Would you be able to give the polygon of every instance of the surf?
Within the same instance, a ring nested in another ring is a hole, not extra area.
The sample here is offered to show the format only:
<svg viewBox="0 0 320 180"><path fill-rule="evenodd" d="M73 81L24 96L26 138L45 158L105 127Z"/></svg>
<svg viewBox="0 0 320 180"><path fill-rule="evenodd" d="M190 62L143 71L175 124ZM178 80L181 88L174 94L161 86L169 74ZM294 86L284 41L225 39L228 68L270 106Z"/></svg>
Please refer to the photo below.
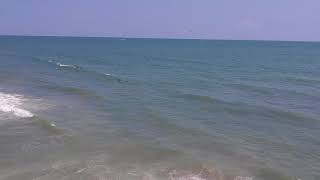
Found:
<svg viewBox="0 0 320 180"><path fill-rule="evenodd" d="M0 110L2 113L11 114L17 117L22 118L30 118L34 117L34 114L31 112L27 110L22 108L24 100L25 101L27 100L23 97L25 96L14 94L7 94L0 92Z"/></svg>

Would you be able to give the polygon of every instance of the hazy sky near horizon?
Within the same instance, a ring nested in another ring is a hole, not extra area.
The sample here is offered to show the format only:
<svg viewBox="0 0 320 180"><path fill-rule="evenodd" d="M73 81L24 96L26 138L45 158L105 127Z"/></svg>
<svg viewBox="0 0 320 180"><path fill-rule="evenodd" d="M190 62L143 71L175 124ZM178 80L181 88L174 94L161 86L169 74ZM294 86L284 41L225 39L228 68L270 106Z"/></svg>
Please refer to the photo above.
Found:
<svg viewBox="0 0 320 180"><path fill-rule="evenodd" d="M239 39L289 40L320 41L320 0L263 0L0 0L0 34L5 35L34 35L77 36L112 36L170 38Z"/></svg>

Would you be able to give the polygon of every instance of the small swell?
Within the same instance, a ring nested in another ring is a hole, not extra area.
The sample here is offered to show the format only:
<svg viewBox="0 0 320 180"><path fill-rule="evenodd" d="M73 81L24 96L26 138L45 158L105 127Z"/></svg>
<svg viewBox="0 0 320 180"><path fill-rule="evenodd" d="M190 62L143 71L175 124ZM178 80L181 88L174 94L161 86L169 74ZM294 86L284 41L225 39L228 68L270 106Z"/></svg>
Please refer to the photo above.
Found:
<svg viewBox="0 0 320 180"><path fill-rule="evenodd" d="M268 179L273 180L274 178L274 180L278 179L279 180L302 180L299 178L295 178L288 176L287 175L273 169L269 168L262 168L257 170L256 176L263 179L264 180L270 180Z"/></svg>
<svg viewBox="0 0 320 180"><path fill-rule="evenodd" d="M320 122L319 119L316 118L303 112L296 111L292 111L275 107L256 104L250 104L243 102L230 102L204 95L190 94L183 94L177 96L177 97L192 101L197 101L201 103L206 103L212 105L221 110L229 113L235 116L258 116L270 119L272 121L283 124L300 127L307 127L309 128L318 126Z"/></svg>
<svg viewBox="0 0 320 180"><path fill-rule="evenodd" d="M146 58L157 61L163 61L163 60L176 62L179 63L184 63L201 64L208 65L207 61L205 60L193 59L189 59L181 57L170 57L154 56L150 56Z"/></svg>
<svg viewBox="0 0 320 180"><path fill-rule="evenodd" d="M280 87L274 86L263 86L250 84L244 83L233 83L231 84L227 84L225 85L230 86L238 90L238 89L243 91L245 92L249 92L258 93L262 95L273 95L281 93L285 93L295 95L302 95L311 98L316 98L317 96L311 93L309 93L306 91L297 90L293 89ZM318 83L312 83L308 84L309 87L318 85L316 84Z"/></svg>
<svg viewBox="0 0 320 180"><path fill-rule="evenodd" d="M60 92L62 92L67 94L76 95L85 98L101 99L105 98L104 97L97 94L96 92L89 90L76 87L72 87L60 85L55 83L47 82L41 87L47 88L46 89L55 91Z"/></svg>
<svg viewBox="0 0 320 180"><path fill-rule="evenodd" d="M229 103L222 100L214 98L210 96L205 95L189 94L181 94L176 97L185 99L198 101L202 102L211 103Z"/></svg>
<svg viewBox="0 0 320 180"><path fill-rule="evenodd" d="M311 78L307 77L287 77L286 80L296 83L309 84L318 84L320 83L320 79Z"/></svg>
<svg viewBox="0 0 320 180"><path fill-rule="evenodd" d="M277 90L279 89L275 89L268 87L264 87L252 85L250 84L239 83L237 84L227 84L233 86L238 89L245 91L249 91L257 93L266 94L272 94L272 91Z"/></svg>

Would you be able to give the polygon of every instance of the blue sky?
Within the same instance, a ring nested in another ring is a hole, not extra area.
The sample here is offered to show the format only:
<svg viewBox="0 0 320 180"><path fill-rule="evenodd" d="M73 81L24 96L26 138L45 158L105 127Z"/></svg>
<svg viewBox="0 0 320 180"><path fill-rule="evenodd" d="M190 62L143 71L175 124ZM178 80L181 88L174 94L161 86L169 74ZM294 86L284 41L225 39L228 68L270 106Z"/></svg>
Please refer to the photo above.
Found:
<svg viewBox="0 0 320 180"><path fill-rule="evenodd" d="M190 38L213 39L252 39L275 40L289 40L320 41L320 0L274 0L0 0L0 34L21 35L43 35L66 36L112 36L168 38Z"/></svg>

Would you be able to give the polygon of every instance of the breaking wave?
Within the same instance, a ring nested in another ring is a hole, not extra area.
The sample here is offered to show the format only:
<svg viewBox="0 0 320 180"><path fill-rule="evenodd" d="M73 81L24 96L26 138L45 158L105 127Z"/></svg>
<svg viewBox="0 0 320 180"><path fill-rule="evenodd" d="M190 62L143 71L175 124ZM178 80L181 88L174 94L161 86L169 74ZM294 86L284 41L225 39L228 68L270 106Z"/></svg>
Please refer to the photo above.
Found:
<svg viewBox="0 0 320 180"><path fill-rule="evenodd" d="M0 111L3 113L9 113L14 115L18 117L25 118L30 118L34 116L34 114L29 111L22 108L23 103L26 99L21 95L11 94L0 93Z"/></svg>
<svg viewBox="0 0 320 180"><path fill-rule="evenodd" d="M50 60L46 61L48 62L59 67L59 68L63 68L75 70L84 72L89 73L91 73L99 76L104 75L102 76L108 79L112 79L120 83L127 82L127 80L124 80L112 74L108 73L103 73L99 72L89 69L82 67L78 65L69 64L65 64L55 60L50 59Z"/></svg>
<svg viewBox="0 0 320 180"><path fill-rule="evenodd" d="M82 69L80 66L74 65L65 64L58 62L54 60L50 60L47 62L52 63L59 67L64 68L81 69Z"/></svg>

